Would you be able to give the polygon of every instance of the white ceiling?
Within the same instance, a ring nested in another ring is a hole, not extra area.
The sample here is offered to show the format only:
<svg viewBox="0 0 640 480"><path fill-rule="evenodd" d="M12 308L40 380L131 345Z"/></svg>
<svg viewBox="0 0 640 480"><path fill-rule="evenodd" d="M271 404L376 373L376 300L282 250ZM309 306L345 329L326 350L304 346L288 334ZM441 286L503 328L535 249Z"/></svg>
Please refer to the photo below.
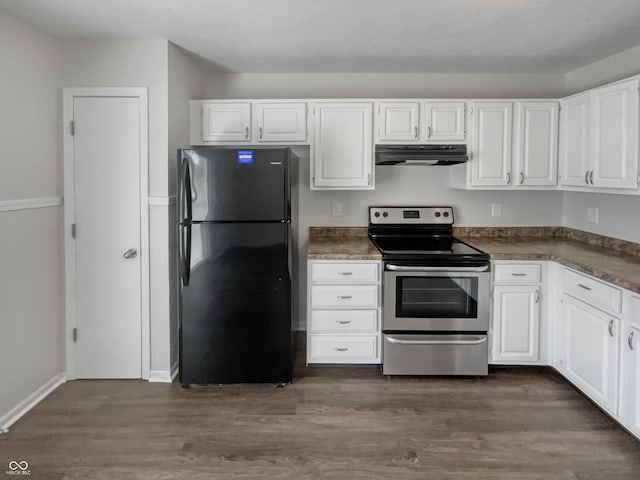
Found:
<svg viewBox="0 0 640 480"><path fill-rule="evenodd" d="M203 59L209 71L247 72L442 73L562 73L640 44L640 0L2 0L1 9L60 38L79 39L166 38Z"/></svg>

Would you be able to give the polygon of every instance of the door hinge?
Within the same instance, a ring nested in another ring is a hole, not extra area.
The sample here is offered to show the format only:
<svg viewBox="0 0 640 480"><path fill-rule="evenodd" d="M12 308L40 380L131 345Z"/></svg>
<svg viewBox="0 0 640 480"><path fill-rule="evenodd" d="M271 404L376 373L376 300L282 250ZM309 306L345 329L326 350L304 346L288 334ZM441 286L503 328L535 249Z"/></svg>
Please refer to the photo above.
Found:
<svg viewBox="0 0 640 480"><path fill-rule="evenodd" d="M75 123L74 121L70 121L70 135L75 135Z"/></svg>
<svg viewBox="0 0 640 480"><path fill-rule="evenodd" d="M74 223L72 224L71 225L71 236L72 238L76 238L76 224Z"/></svg>
<svg viewBox="0 0 640 480"><path fill-rule="evenodd" d="M77 328L73 328L72 332L72 336L73 342L77 342Z"/></svg>

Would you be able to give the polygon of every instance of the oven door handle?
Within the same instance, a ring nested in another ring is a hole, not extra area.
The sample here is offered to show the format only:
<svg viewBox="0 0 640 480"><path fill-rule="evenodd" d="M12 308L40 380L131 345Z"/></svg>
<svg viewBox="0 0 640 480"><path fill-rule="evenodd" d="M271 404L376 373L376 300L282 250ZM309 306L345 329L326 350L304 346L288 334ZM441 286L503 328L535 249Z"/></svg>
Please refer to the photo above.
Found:
<svg viewBox="0 0 640 480"><path fill-rule="evenodd" d="M396 338L390 336L386 336L386 339L389 343L405 345L478 345L483 343L487 341L486 336L479 336L472 340L404 340Z"/></svg>
<svg viewBox="0 0 640 480"><path fill-rule="evenodd" d="M403 266L390 264L386 264L385 268L391 271L408 272L470 272L485 272L490 270L490 266L488 265L476 267L438 267L416 266Z"/></svg>

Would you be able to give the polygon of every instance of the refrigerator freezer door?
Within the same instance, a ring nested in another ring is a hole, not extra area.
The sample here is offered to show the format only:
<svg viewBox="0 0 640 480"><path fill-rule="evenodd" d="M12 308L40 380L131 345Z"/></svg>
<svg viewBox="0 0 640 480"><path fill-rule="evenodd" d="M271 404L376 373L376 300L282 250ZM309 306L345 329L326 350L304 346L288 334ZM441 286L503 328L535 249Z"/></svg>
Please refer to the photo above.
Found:
<svg viewBox="0 0 640 480"><path fill-rule="evenodd" d="M192 222L213 221L279 221L289 219L288 175L289 149L237 149L201 148L181 151L181 189L190 180L191 188L184 203L191 205ZM186 160L187 167L183 166Z"/></svg>
<svg viewBox="0 0 640 480"><path fill-rule="evenodd" d="M291 324L291 275L288 257L290 227L288 223L220 223L214 224L193 224L191 244L191 269L189 285L182 288L181 347L181 383L186 386L244 383L285 383L291 381L292 369Z"/></svg>

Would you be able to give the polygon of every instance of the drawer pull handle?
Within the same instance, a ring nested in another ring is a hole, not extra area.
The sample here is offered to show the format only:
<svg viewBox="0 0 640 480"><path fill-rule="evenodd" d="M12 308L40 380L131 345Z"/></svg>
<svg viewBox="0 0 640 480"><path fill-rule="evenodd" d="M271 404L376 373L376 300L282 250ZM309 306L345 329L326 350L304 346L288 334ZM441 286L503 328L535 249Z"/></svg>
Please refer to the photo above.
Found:
<svg viewBox="0 0 640 480"><path fill-rule="evenodd" d="M336 323L344 325L346 324L350 324L352 322L349 320L340 320L336 321Z"/></svg>
<svg viewBox="0 0 640 480"><path fill-rule="evenodd" d="M336 298L345 300L348 299L352 299L352 296L339 296Z"/></svg>
<svg viewBox="0 0 640 480"><path fill-rule="evenodd" d="M353 272L339 272L339 275L344 276L348 276L353 275Z"/></svg>
<svg viewBox="0 0 640 480"><path fill-rule="evenodd" d="M612 320L611 319L608 325L608 330L611 337L615 336L614 335L613 331L614 321Z"/></svg>
<svg viewBox="0 0 640 480"><path fill-rule="evenodd" d="M630 349L633 350L634 350L633 341L634 336L634 332L631 332L628 337L628 344Z"/></svg>
<svg viewBox="0 0 640 480"><path fill-rule="evenodd" d="M526 275L526 273L513 273L510 275L517 277L525 277Z"/></svg>
<svg viewBox="0 0 640 480"><path fill-rule="evenodd" d="M578 286L585 290L590 291L593 289L585 285L579 283Z"/></svg>
<svg viewBox="0 0 640 480"><path fill-rule="evenodd" d="M334 350L341 352L344 352L349 350L349 348L347 347L334 347Z"/></svg>

